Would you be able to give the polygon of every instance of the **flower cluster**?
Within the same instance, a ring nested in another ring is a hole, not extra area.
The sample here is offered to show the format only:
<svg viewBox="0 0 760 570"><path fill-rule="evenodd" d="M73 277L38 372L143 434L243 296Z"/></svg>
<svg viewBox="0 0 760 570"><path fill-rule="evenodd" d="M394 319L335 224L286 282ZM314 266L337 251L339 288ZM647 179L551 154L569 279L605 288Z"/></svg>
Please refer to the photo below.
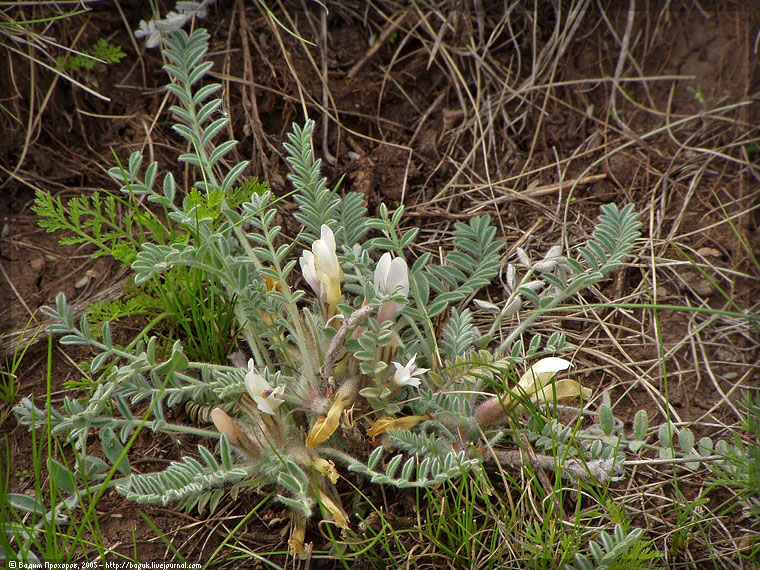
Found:
<svg viewBox="0 0 760 570"><path fill-rule="evenodd" d="M352 413L360 396L365 397L378 415L365 432L372 440L383 435L383 444L388 445L389 432L409 430L436 419L427 414L399 415L402 407L390 400L391 406L383 406L381 396L388 398L400 390L422 388L430 369L417 366L416 352L404 365L394 359L404 350L394 320L405 305L410 291L409 271L406 261L387 252L381 255L375 266L372 277L373 299L365 299L353 315L341 315L340 310L344 272L337 252L335 236L327 225L321 225L320 236L299 258L302 276L316 296L321 315L321 324L328 333L324 338L331 344L327 350L317 342L318 336L300 346L315 353L308 355L311 362L325 362L318 378L308 380L308 402L280 384L274 387L257 371L253 360L249 360L244 382L245 396L252 404L247 408L248 422L234 420L218 407L213 411L212 418L218 430L245 456L254 459L273 449L276 454L285 454L302 467L311 469L316 475L311 484L311 496L316 498L333 521L342 528L348 528L348 518L335 493L329 493L327 483L336 483L339 474L333 463L317 453L334 453L325 445L342 426L344 435L353 426ZM589 392L576 381L567 379L555 380L555 375L570 368L571 362L551 356L538 361L525 372L512 392L486 399L476 406L472 418L479 429L503 420L509 410L519 409L521 402L545 403L557 398L588 396ZM358 365L344 344L351 333L353 341L360 339L371 330L392 331L393 339L378 345L373 374ZM294 511L290 547L295 553L303 550L305 518ZM293 409L309 410L317 415L307 418L309 425L292 426L298 414L282 413L281 409L286 400L296 405ZM311 311L292 317L304 324ZM367 320L374 315L375 324ZM295 442L293 434L299 434Z"/></svg>
<svg viewBox="0 0 760 570"><path fill-rule="evenodd" d="M337 306L341 296L340 285L344 275L337 257L334 235L328 226L322 225L320 238L313 243L311 251L303 251L300 260L300 264L304 278L325 307L325 318L329 319L336 314ZM391 254L385 252L377 263L374 273L374 290L381 302L376 317L379 324L392 319L401 309L409 291L408 267L404 259L399 257L392 258ZM344 411L352 404L357 396L360 385L359 379L350 375L343 380L325 417L319 417L312 427L305 441L306 446L311 449L326 441L337 429ZM415 364L416 355L404 366L397 362L389 362L396 368L389 380L397 387L409 386L420 387L420 378L429 369L417 368ZM361 334L360 327L356 333Z"/></svg>
<svg viewBox="0 0 760 570"><path fill-rule="evenodd" d="M350 521L334 485L340 476L333 459L377 483L421 487L461 476L480 462L481 437L510 412L568 397L590 396L577 380L555 377L571 368L569 361L551 356L534 363L511 389L502 394L485 393L497 375L506 375L524 349L524 332L541 315L619 266L640 234L633 206L608 205L580 261L564 257L562 248L554 247L536 264L518 247L516 254L526 273L507 263L504 305L474 299L477 293L495 282L504 263L503 244L486 214L453 224L451 249L437 261L424 252L409 269L402 253L414 240L420 228L400 229L403 206L392 213L381 203L378 218L368 218L363 196L357 193L338 194L328 189L312 150L313 120L289 133L286 147L298 210L294 218L318 236L300 256L301 278L316 295L315 303L303 302L304 291L293 291L291 248L274 219L278 216L272 194L261 185L224 199L246 169L247 160L228 169L222 158L236 142L213 143L226 120L213 118L223 101L214 95L222 86L214 83L195 90L212 64L202 61L209 48L209 35L202 27L188 34L178 28L203 16L215 0L184 0L162 20L141 23L136 35L152 46L164 40L171 92L179 101L172 109L179 122L173 127L193 144L181 159L200 168L197 187L203 192L177 206L175 180L167 173L158 191L155 161L143 170L141 152L131 153L128 167L109 170L131 198L137 187L148 202L163 204L182 239L145 234L132 265L136 285L160 283L164 294L189 281L187 300L212 299L194 323L217 326L223 317L229 325L217 328L211 357L184 355L182 339L157 351L163 340L141 332L127 350L116 350L106 325L94 336L85 315L77 328L62 293L46 311L65 344L90 345L98 350L89 370L101 376L90 398L65 399L65 414L38 411L30 399L13 409L31 426L69 432L74 443L85 448L92 428L99 428L105 456L126 472L124 441L130 430L148 425L127 408L148 399L156 404L154 430L167 428L163 407L184 403L192 420L205 421L208 401L218 402L209 415L219 433L219 463L208 449L199 445L200 460L186 457L158 473L133 473L113 483L118 492L143 503L182 500L185 508L214 506L220 496L212 487L245 477L276 485L291 514L290 550L303 553L306 523L318 504L325 517L344 530ZM543 343L537 334L529 343L528 354L558 352L566 341L558 330ZM543 309L527 315L496 345L504 321L518 311L525 301ZM245 366L231 367L226 361L239 336L252 357ZM475 325L473 312L463 306L471 300L478 311L493 314L491 329L483 335ZM209 430L174 423L173 431L210 436ZM341 229L336 233L323 221L339 216ZM65 500L56 507L59 515L76 503ZM171 395L156 391L164 376ZM394 446L399 452L386 461L385 452ZM381 443L367 455L370 438ZM235 463L233 452L243 457L244 463ZM376 235L360 242L370 230Z"/></svg>
<svg viewBox="0 0 760 570"><path fill-rule="evenodd" d="M299 442L284 438L283 434L299 432L289 428L293 416L280 410L287 397L296 403L297 395L286 393L283 385L273 386L256 369L253 359L249 360L244 382L245 388L244 398L253 405L245 406L242 399L238 407L246 413L247 421L233 419L220 408L214 408L211 417L216 427L240 453L254 461L274 448L277 453L286 453L299 464L312 469L325 479L316 478L311 495L316 497L335 523L347 529L348 516L336 499L326 492L326 481L336 482L339 475L333 463L316 454L317 448L331 438L358 397L359 389L368 382L381 382L386 386L419 388L427 369L416 366L416 354L404 365L391 359L396 350L394 341L392 349L383 354L387 365L383 374L373 379L359 374L358 367L343 363L337 388L331 396L331 388L318 381L309 384L310 402L303 402L303 408L322 412L311 425L305 438ZM409 292L409 273L405 259L385 253L378 259L372 280L377 303L358 311L355 319L345 319L339 313L344 275L337 252L335 235L327 225L321 225L319 238L313 242L310 249L302 251L299 262L303 278L316 296L325 326L335 318L342 319L345 327L351 322L365 319L374 312L378 324L386 323L396 317L403 307ZM409 418L382 418L367 430L368 435L373 438L389 429L410 429L428 416L416 416ZM299 552L303 547L305 521L301 515L294 515L290 544L291 550ZM312 361L317 362L321 359L322 350L313 345ZM337 331L333 340L344 339L348 333ZM359 337L365 329L359 325L354 332ZM350 361L352 357L345 354L342 359Z"/></svg>

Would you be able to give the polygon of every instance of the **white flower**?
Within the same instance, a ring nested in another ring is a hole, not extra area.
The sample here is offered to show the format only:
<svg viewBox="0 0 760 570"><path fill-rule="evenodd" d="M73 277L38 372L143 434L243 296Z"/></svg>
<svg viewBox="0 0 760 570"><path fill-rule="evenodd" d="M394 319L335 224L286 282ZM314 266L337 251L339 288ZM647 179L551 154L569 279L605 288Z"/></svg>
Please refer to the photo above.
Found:
<svg viewBox="0 0 760 570"><path fill-rule="evenodd" d="M392 379L393 383L401 387L409 385L418 388L420 384L420 380L416 377L420 376L430 369L418 368L415 363L417 354L415 354L408 362L405 367L396 361L392 362L396 369Z"/></svg>
<svg viewBox="0 0 760 570"><path fill-rule="evenodd" d="M567 370L572 364L567 360L556 357L549 357L540 360L534 364L523 374L518 383L517 393L523 394L534 404L547 404L562 399L573 397L586 399L591 396L591 390L582 386L579 382L565 378L558 380L554 379L555 375L562 371ZM522 398L514 396L509 392L500 397L493 397L483 402L475 409L474 417L480 426L489 425L504 420L506 410L514 409L522 410Z"/></svg>
<svg viewBox="0 0 760 570"><path fill-rule="evenodd" d="M283 402L281 395L284 391L284 386L279 386L274 388L268 383L264 377L254 371L253 364L253 358L248 361L248 372L245 377L245 385L248 392L261 412L275 416L276 411Z"/></svg>
<svg viewBox="0 0 760 570"><path fill-rule="evenodd" d="M378 295L400 295L407 297L409 289L408 267L404 259L399 257L391 259L391 254L386 252L381 257L377 264L374 275L374 283L375 289ZM392 318L400 309L402 305L394 301L387 301L383 303L378 311L378 323Z"/></svg>
<svg viewBox="0 0 760 570"><path fill-rule="evenodd" d="M408 268L404 259L399 257L392 259L390 253L386 252L381 257L377 264L374 275L374 283L377 294L393 295L397 293L407 297L409 291Z"/></svg>
<svg viewBox="0 0 760 570"><path fill-rule="evenodd" d="M161 42L162 38L162 34L168 35L184 27L188 21L195 17L200 18L205 18L208 12L208 8L217 0L205 0L201 1L185 0L179 0L175 6L175 11L171 11L167 13L164 19L145 21L141 20L138 27L134 34L137 39L147 38L145 44L147 48L157 47Z"/></svg>
<svg viewBox="0 0 760 570"><path fill-rule="evenodd" d="M548 357L540 360L530 367L522 376L519 381L519 387L530 399L534 403L538 404L549 403L553 401L570 397L576 397L580 396L585 399L591 397L591 390L582 386L578 381L568 379L554 380L555 375L571 367L572 363L564 359L556 357Z"/></svg>
<svg viewBox="0 0 760 570"><path fill-rule="evenodd" d="M192 15L179 13L171 11L166 14L165 19L156 21L157 26L160 31L166 34L172 33L182 28L192 17Z"/></svg>
<svg viewBox="0 0 760 570"><path fill-rule="evenodd" d="M312 252L304 251L301 257L300 262L304 277L321 300L327 303L331 315L335 313L335 309L341 298L340 284L343 278L343 272L337 257L335 240L333 233L329 227L323 224L321 228L321 237L312 244Z"/></svg>
<svg viewBox="0 0 760 570"><path fill-rule="evenodd" d="M559 372L568 369L573 363L558 357L548 357L540 360L534 364L523 374L518 383L521 389L525 391L529 396L533 396L536 392L542 388Z"/></svg>
<svg viewBox="0 0 760 570"><path fill-rule="evenodd" d="M325 301L325 293L316 272L314 265L314 256L312 252L307 250L304 250L300 259L299 260L303 276L314 292L322 301Z"/></svg>
<svg viewBox="0 0 760 570"><path fill-rule="evenodd" d="M314 255L314 265L316 273L324 289L328 304L335 305L340 301L340 282L344 276L338 260L336 252L336 246L333 233L329 227L323 224L321 227L321 238L315 241L312 246L312 250Z"/></svg>
<svg viewBox="0 0 760 570"><path fill-rule="evenodd" d="M192 15L202 19L207 17L207 8L209 4L213 4L215 0L207 0L202 2L192 1L179 1L175 4L175 8L178 12Z"/></svg>

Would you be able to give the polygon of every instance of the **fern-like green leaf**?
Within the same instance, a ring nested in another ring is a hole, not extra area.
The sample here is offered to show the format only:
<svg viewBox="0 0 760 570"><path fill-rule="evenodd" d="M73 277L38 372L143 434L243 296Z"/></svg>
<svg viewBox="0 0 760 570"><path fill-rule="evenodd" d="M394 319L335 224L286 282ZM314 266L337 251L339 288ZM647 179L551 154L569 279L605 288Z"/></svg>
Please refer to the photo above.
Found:
<svg viewBox="0 0 760 570"><path fill-rule="evenodd" d="M402 488L421 488L433 486L463 476L480 462L475 459L467 459L464 452L456 453L452 451L442 457L432 456L422 458L415 456L407 458L402 469L399 477L394 477L405 456L399 453L389 461L385 473L376 471L361 463L354 463L349 466L349 470L367 475L373 483L387 484Z"/></svg>
<svg viewBox="0 0 760 570"><path fill-rule="evenodd" d="M427 307L427 315L432 318L445 311L448 306L465 298L486 286L497 276L501 265L500 254L504 244L494 238L496 229L490 225L490 218L486 216L479 216L471 219L469 224L455 223L454 240L455 249L446 256L444 265L428 265L425 270L425 277L430 288L438 294ZM413 276L418 280L418 275Z"/></svg>
<svg viewBox="0 0 760 570"><path fill-rule="evenodd" d="M185 500L189 497L201 494L204 490L223 484L240 480L248 475L247 470L240 466L234 466L228 446L219 447L225 455L221 466L205 448L198 446L205 463L203 464L193 458L185 457L180 461L173 462L163 471L145 474L134 474L121 480L115 487L120 494L139 503L160 503L165 505L172 501Z"/></svg>
<svg viewBox="0 0 760 570"><path fill-rule="evenodd" d="M444 357L449 360L453 360L459 356L464 356L473 346L476 339L476 333L473 323L473 315L469 309L465 309L461 313L452 307L451 316L444 329L441 344L441 351Z"/></svg>
<svg viewBox="0 0 760 570"><path fill-rule="evenodd" d="M293 123L292 132L288 134L288 142L284 146L288 154L287 160L292 170L288 177L296 189L295 199L299 206L299 211L293 214L295 218L305 226L304 237L310 243L320 236L321 225L335 219L340 199L326 187L326 180L321 174L321 159L314 159L311 147L311 138L314 128L313 120L308 120L302 128Z"/></svg>

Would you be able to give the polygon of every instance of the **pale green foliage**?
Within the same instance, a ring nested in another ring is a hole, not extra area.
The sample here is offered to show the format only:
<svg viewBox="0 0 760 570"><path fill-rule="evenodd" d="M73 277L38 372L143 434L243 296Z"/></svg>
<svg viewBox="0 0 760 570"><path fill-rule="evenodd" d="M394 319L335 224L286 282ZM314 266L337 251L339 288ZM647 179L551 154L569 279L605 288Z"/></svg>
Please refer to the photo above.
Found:
<svg viewBox="0 0 760 570"><path fill-rule="evenodd" d="M319 237L321 225L326 224L331 226L338 241L345 244L359 243L368 230L364 195L354 192L347 193L342 199L337 193L337 188L332 191L327 190L326 180L321 174L321 159L314 159L311 146L311 138L314 125L309 123L302 128L293 124L293 132L288 134L288 142L283 144L288 153L287 161L293 171L288 176L295 189L294 198L300 209L294 213L294 218L305 226L301 236L306 242L312 242Z"/></svg>
<svg viewBox="0 0 760 570"><path fill-rule="evenodd" d="M619 268L638 237L640 224L631 204L620 209L615 203L602 205L602 213L592 236L584 246L578 248L580 259L562 255L562 249L558 246L552 247L539 262L533 262L524 250L517 248L518 263L526 272L519 278L517 266L509 263L506 273L506 285L510 293L486 338L494 334L504 317L513 315L525 301L530 301L539 310L532 313L516 327L498 347L497 354L509 353L516 358L525 352L521 335L545 311L553 309L569 298L600 281L609 273ZM550 339L547 344L555 349L561 349L564 339ZM538 341L534 336L530 342L528 351L535 351Z"/></svg>
<svg viewBox="0 0 760 570"><path fill-rule="evenodd" d="M660 557L648 547L642 547L643 537L643 530L638 528L627 532L620 524L616 524L612 535L602 530L599 535L600 542L590 541L588 545L590 557L580 553L575 553L575 565L566 565L564 570L600 570L634 568L651 568L655 567L653 560Z"/></svg>
<svg viewBox="0 0 760 570"><path fill-rule="evenodd" d="M298 211L293 215L304 227L299 244L280 230L273 195L264 189L233 200L233 188L248 163L227 164L225 159L236 141L215 142L229 121L219 114L218 83L202 84L212 65L205 60L209 34L199 29L188 35L181 30L165 39L166 70L174 81L167 87L179 103L169 108L178 121L172 128L188 142L190 150L178 159L197 168L196 189L182 194L170 172L162 176L155 162L145 166L139 152L109 173L122 184L121 192L160 206L166 213L167 228L159 224L131 239L91 224L82 234L102 238L102 249L126 248L121 258L130 263L136 283L166 283L173 271L202 271L228 299L234 299L234 321L251 368L192 360L180 339L163 347L148 330L128 350L114 343L108 321L95 334L86 315L77 324L63 294L45 309L62 344L89 346L95 353L88 370L100 376L92 391L81 401L66 396L61 410L51 409L48 418L28 399L14 408L24 425L68 435L95 482L120 472L108 485L137 502L179 502L184 509L215 508L221 497L216 488L250 479L277 487L279 500L305 518L332 493L330 458L375 482L402 487L428 487L466 474L484 459L474 450L484 441L475 413L487 394L503 392L517 362L564 349L565 334L532 335L524 351L521 338L540 313L528 314L496 351L486 349L496 338L501 320L515 313L523 299L548 310L618 268L638 235L639 224L631 207L606 206L592 237L574 260L555 247L534 265L524 251L519 254L527 272L518 280L514 265L506 272L510 295L491 330L483 334L473 326L473 314L461 304L494 281L501 268L504 245L487 215L456 224L442 264L433 263L428 252L405 264L420 229L401 230L403 206L392 212L382 203L378 218L369 218L361 195L329 189L311 149L314 122L293 126L286 147ZM167 409L180 405L198 420L208 419L212 408L227 430L219 442L220 463L206 446L197 448L201 461L186 457L155 473L135 473L128 457L137 430L169 431L219 439L217 431L167 421ZM298 254L325 233L324 224L331 230L343 280L341 304L333 308L296 286L303 282L296 271ZM603 433L580 445L571 445L572 433L555 421L527 426L538 446L558 454L569 447L585 457L615 457L625 445L611 411L605 409ZM377 445L368 457L351 455L346 436L333 420L350 404L371 420L391 420L383 439L394 452ZM386 251L401 260L409 286L385 292L374 283L377 258ZM81 211L106 210L99 217L116 226L115 202L110 198L74 204ZM39 208L60 226L83 229L60 212L62 206L41 195ZM395 380L394 371L409 365L416 358L418 390ZM107 461L92 462L85 443L97 432ZM268 384L267 394L246 392L246 375ZM75 470L56 470L75 494L80 485ZM392 422L416 413L415 424L400 430ZM496 444L507 432L489 427L488 444ZM433 317L451 315L441 334L433 327ZM277 393L277 410L254 403ZM378 308L397 307L390 318L378 323ZM137 214L121 222L148 226ZM339 505L333 505L329 515L340 522ZM230 452L234 444L241 457Z"/></svg>
<svg viewBox="0 0 760 570"><path fill-rule="evenodd" d="M673 459L687 469L696 470L702 464L704 459L715 453L710 439L704 437L697 446L693 434L688 428L677 428L670 422L661 423L653 439L648 433L649 421L646 411L640 410L635 414L632 434L627 430L624 422L615 414L606 391L595 413L587 409L581 410L582 414L596 419L592 425L582 428L577 425L564 425L552 416L547 420L540 414L531 414L522 431L536 448L553 456L582 457L586 460L610 460L604 473L596 473L595 476L602 475L604 480L621 476L626 463L626 452L639 455L649 452L656 453L657 459ZM708 461L707 466L715 465Z"/></svg>
<svg viewBox="0 0 760 570"><path fill-rule="evenodd" d="M421 459L419 454L410 455L397 454L389 460L384 472L380 472L373 469L374 463L382 454L382 448L377 448L369 460L373 466L357 463L350 465L349 470L367 475L373 483L389 484L401 488L413 487L417 488L431 486L465 475L470 469L480 462L476 459L466 459L465 452L454 453L450 452L442 456L434 455L428 455Z"/></svg>
<svg viewBox="0 0 760 570"><path fill-rule="evenodd" d="M191 457L184 457L180 462L173 462L165 471L132 476L120 486L117 485L116 490L127 498L140 503L160 502L165 505L171 501L182 500L192 496L196 496L209 487L215 487L224 483L231 483L248 475L247 471L240 466L233 467L233 461L230 448L226 438L222 437L220 441L219 453L223 462L219 464L212 453L202 446L197 447L203 463Z"/></svg>
<svg viewBox="0 0 760 570"><path fill-rule="evenodd" d="M427 316L433 318L445 311L448 306L467 297L488 284L496 277L501 266L500 253L503 248L503 243L495 239L496 228L490 225L490 218L486 216L479 216L471 219L468 225L457 221L455 227L453 243L454 249L446 255L444 265L427 264L426 271L414 273L420 292L420 299L425 306ZM431 293L435 293L434 299L430 297Z"/></svg>
<svg viewBox="0 0 760 570"><path fill-rule="evenodd" d="M223 100L214 96L222 86L217 83L210 83L193 92L193 86L201 80L213 66L213 62L203 61L208 48L208 33L204 30L199 30L188 36L182 29L166 39L164 53L171 62L163 67L176 82L167 85L167 89L176 96L181 105L171 105L170 110L181 122L174 125L173 129L191 144L191 152L181 154L177 159L198 166L202 170L203 181L197 183L200 188L208 190L218 189L225 193L229 191L249 162L243 161L230 168L223 176L219 170L220 162L238 143L234 140L227 140L217 145L212 142L226 126L229 121L227 116L217 116Z"/></svg>
<svg viewBox="0 0 760 570"><path fill-rule="evenodd" d="M295 197L300 211L294 214L295 218L304 225L304 232L303 237L309 241L313 241L320 236L320 229L322 225L335 219L340 205L340 199L337 193L326 191L326 179L321 176L321 159L314 159L311 147L311 137L314 127L308 124L304 129L294 124L293 132L288 134L288 142L283 145L288 153L287 161L293 171L287 177L298 191Z"/></svg>
<svg viewBox="0 0 760 570"><path fill-rule="evenodd" d="M196 187L185 193L181 206L177 205L177 190L173 175L167 172L161 180L156 161L146 165L140 152L131 153L125 167L120 163L108 171L121 184L120 193L99 192L89 197L77 197L64 201L44 191L37 191L33 210L41 217L39 224L49 232L65 232L59 241L66 245L88 244L94 247L93 257L109 255L136 270L137 288L128 293L127 301L107 307L99 306L98 327L107 320L136 315L162 315L173 325L183 329L189 339L186 348L189 356L222 363L228 354L236 303L241 298L238 288L230 287L226 275L207 263L209 256L222 256L236 236L228 216L244 202L267 191L267 187L254 180L233 187L248 161L242 161L226 170L221 163L223 155L234 146L234 141L227 141L217 146L214 141L220 130L226 126L228 119L213 116L221 104L220 98L211 98L221 87L216 82L194 91L189 84L200 80L209 68L201 60L206 50L207 35L200 31L191 38L182 33L169 43L167 54L172 63L167 66L177 81L169 86L181 103L170 108L182 121L174 127L187 135L195 151L182 155L188 162L205 164ZM146 208L143 202L159 205L163 211L163 218ZM184 263L170 263L179 257Z"/></svg>
<svg viewBox="0 0 760 570"><path fill-rule="evenodd" d="M730 441L721 439L715 442L710 437L704 437L699 440L697 447L699 454L704 455L716 454L722 456L721 460L708 464L715 483L736 489L741 504L755 525L760 525L760 393L756 391L752 393L745 393L741 403L745 414L742 426L745 438L736 433Z"/></svg>
<svg viewBox="0 0 760 570"><path fill-rule="evenodd" d="M452 308L450 318L443 331L441 342L441 348L443 352L455 358L466 355L473 347L478 337L478 331L473 325L473 314L469 309L465 309L460 313L456 308Z"/></svg>

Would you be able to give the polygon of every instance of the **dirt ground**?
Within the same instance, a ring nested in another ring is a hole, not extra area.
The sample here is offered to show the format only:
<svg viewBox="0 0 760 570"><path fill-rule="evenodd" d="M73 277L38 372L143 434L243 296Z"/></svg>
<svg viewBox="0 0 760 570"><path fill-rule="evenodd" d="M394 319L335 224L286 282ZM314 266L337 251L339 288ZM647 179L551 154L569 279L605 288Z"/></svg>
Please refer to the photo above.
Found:
<svg viewBox="0 0 760 570"><path fill-rule="evenodd" d="M405 225L421 228L420 251L438 252L454 222L485 213L495 218L510 257L518 246L540 252L564 239L573 246L588 236L601 204L633 202L641 215L645 237L633 261L585 299L729 308L726 295L743 310L758 312L760 277L749 253L760 254L757 148L759 74L757 50L758 17L739 2L724 1L713 11L690 1L636 12L628 28L628 12L590 8L565 46L555 34L556 15L548 2L513 10L511 42L494 27L502 13L489 2L482 13L454 10L400 10L392 4L333 4L323 23L319 9L305 11L288 2L276 12L288 26L316 44L310 47L277 27L251 2L220 0L201 24L211 32L214 76L224 84L232 135L240 141L235 158L252 160L249 174L269 181L276 194L288 191L282 145L291 124L310 116L318 122L314 144L331 184L345 174L341 190L364 193L371 215L384 202L390 209L406 204ZM149 14L142 3L90 4L91 12L56 22L46 33L62 45L83 48L104 37L128 54L120 63L77 72L75 79L109 99L104 101L8 50L0 63L1 102L10 112L0 112L1 245L0 314L3 359L12 353L26 324L35 332L45 321L37 311L61 290L80 312L94 299L116 297L130 273L108 257L91 258L91 249L58 245L59 236L41 230L31 209L35 189L43 189L63 198L117 187L106 174L115 154L124 160L132 150L140 149L183 182L191 175L174 161L182 141L170 130L160 51L146 49L128 34ZM734 408L741 389L760 387L758 335L726 317L707 329L689 312L631 310L582 318L582 314L560 315L546 326L563 328L589 372L583 382L597 393L610 388L617 414L629 422L640 407L661 420L662 404L651 390L665 391L678 421L694 423L696 435L721 436L720 428L737 422ZM129 550L136 539L142 560L164 560L172 554L137 512L145 512L189 560L206 559L229 533L229 516L246 514L263 496L249 490L211 515L193 516L158 507L136 507L109 493L98 506L102 532L115 550ZM5 404L0 404L0 432L8 434L11 490L23 493L30 491L30 437ZM274 503L247 521L244 536L263 551L285 550L288 523ZM45 394L48 344L42 331L27 353L18 374L19 397ZM53 399L60 401L88 353L53 344ZM145 458L175 459L198 442L147 436L137 443ZM402 524L412 515L410 502L375 495ZM712 266L709 279L686 261L686 255ZM118 333L127 338L144 323L125 321ZM488 56L479 59L471 47L488 45ZM15 14L38 15L41 8L29 7ZM503 289L495 282L489 293L497 300ZM730 229L720 205L726 208L737 231ZM378 493L357 478L363 491ZM668 353L658 354L657 338Z"/></svg>

